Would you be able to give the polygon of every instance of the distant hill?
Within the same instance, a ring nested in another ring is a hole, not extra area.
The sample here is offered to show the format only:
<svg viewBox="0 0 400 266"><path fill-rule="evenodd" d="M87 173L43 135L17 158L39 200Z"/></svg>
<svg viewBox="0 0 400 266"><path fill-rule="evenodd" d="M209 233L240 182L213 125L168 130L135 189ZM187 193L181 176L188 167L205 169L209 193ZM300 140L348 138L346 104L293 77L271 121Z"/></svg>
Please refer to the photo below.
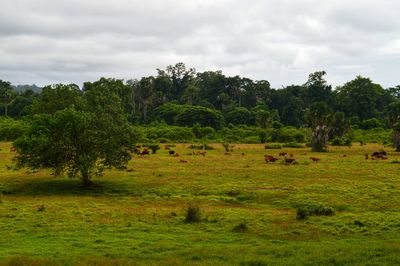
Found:
<svg viewBox="0 0 400 266"><path fill-rule="evenodd" d="M37 86L38 85L32 84L34 85L20 85L14 86L14 89L18 92L22 92L30 89L31 90L35 92L36 93L40 93L42 90L42 88Z"/></svg>

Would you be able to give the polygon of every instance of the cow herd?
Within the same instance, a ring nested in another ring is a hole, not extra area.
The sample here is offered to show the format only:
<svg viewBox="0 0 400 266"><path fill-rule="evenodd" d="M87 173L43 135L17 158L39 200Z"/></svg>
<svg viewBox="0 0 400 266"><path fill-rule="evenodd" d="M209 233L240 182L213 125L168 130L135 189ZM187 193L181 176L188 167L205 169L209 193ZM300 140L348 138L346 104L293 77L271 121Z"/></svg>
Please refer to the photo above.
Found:
<svg viewBox="0 0 400 266"><path fill-rule="evenodd" d="M286 165L293 165L298 164L298 162L292 153L283 152L279 152L277 156L266 154L264 155L264 159L267 164L272 163L279 161ZM388 160L387 154L388 153L382 150L380 151L376 151L371 154L365 153L365 159L378 160ZM137 144L135 153L140 157L142 157L151 154L147 148L140 149L143 147ZM184 155L201 156L205 157L208 151L202 150L197 151L193 150L192 152ZM174 157L179 157L180 155L168 145L165 145L165 149L167 150L169 156ZM313 162L317 163L322 159L314 156L313 156L308 158ZM189 161L181 159L180 162L185 163ZM12 148L11 152L15 152L15 148ZM225 153L225 155L231 155L231 153ZM347 155L343 155L340 157L347 157ZM242 152L241 155L243 156L246 154ZM302 154L305 155L307 154Z"/></svg>

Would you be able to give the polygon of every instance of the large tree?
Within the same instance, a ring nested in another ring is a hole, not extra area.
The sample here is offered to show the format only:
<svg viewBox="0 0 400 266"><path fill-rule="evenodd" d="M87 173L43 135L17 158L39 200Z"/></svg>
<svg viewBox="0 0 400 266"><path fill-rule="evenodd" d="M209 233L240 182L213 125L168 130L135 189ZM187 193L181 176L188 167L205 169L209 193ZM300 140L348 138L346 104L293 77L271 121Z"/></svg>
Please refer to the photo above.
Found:
<svg viewBox="0 0 400 266"><path fill-rule="evenodd" d="M309 110L308 117L308 122L312 132L311 135L311 145L312 151L317 152L322 152L326 151L329 139L330 129L331 131L332 118L332 114L330 109L325 102L319 102L312 104Z"/></svg>
<svg viewBox="0 0 400 266"><path fill-rule="evenodd" d="M29 129L13 143L17 150L16 163L17 167L27 167L32 169L49 168L57 175L67 172L70 177L80 176L85 186L90 185L92 175L102 173L103 168L122 168L131 158L130 154L135 148L136 135L128 121L121 100L116 91L108 89L103 82L93 83L92 87L84 92L82 102L86 103L77 110L74 105L52 112L45 112L31 117Z"/></svg>

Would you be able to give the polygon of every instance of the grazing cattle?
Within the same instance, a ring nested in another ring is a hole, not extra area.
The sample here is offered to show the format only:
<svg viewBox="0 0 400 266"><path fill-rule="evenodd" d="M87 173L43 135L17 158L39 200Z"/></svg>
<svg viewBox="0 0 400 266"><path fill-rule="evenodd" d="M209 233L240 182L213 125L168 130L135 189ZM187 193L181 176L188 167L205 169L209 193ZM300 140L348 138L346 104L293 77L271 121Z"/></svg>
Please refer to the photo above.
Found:
<svg viewBox="0 0 400 266"><path fill-rule="evenodd" d="M288 154L286 152L283 152L279 153L279 156L286 156Z"/></svg>
<svg viewBox="0 0 400 266"><path fill-rule="evenodd" d="M268 155L264 155L264 156L266 163L272 162L272 163L277 161L279 159L277 158L272 157L274 156Z"/></svg>
<svg viewBox="0 0 400 266"><path fill-rule="evenodd" d="M286 158L284 159L285 161L286 166L287 165L295 163L297 161L293 158Z"/></svg>
<svg viewBox="0 0 400 266"><path fill-rule="evenodd" d="M169 150L169 155L174 155L175 153L175 151L173 150Z"/></svg>
<svg viewBox="0 0 400 266"><path fill-rule="evenodd" d="M181 156L177 153L174 153L173 156L174 157L178 157Z"/></svg>
<svg viewBox="0 0 400 266"><path fill-rule="evenodd" d="M314 157L310 157L310 158L312 161L317 162L321 160L320 158Z"/></svg>
<svg viewBox="0 0 400 266"><path fill-rule="evenodd" d="M180 162L183 163L188 163L188 161L186 160L181 159Z"/></svg>
<svg viewBox="0 0 400 266"><path fill-rule="evenodd" d="M207 152L205 151L199 151L198 154L202 156L205 156Z"/></svg>
<svg viewBox="0 0 400 266"><path fill-rule="evenodd" d="M144 149L141 153L140 151L140 156L149 155L150 154L148 149Z"/></svg>
<svg viewBox="0 0 400 266"><path fill-rule="evenodd" d="M382 151L378 152L373 152L371 156L372 157L374 157L379 158L383 156L386 157L387 153L385 151Z"/></svg>

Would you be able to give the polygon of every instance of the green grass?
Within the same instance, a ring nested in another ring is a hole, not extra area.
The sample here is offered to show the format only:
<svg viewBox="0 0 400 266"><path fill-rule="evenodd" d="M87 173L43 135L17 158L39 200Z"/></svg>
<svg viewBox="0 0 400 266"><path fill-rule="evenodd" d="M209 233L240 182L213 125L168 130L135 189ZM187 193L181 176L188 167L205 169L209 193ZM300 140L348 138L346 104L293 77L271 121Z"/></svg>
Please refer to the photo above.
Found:
<svg viewBox="0 0 400 266"><path fill-rule="evenodd" d="M221 144L211 145L216 149L207 151L207 156L193 156L188 144L173 147L180 157L169 156L163 145L157 154L142 158L136 157L128 164L129 172L109 171L103 177L94 179L97 186L89 190L83 188L77 179L55 178L46 171L28 174L23 171L6 171L6 165L11 165L10 143L0 143L0 265L344 265L400 265L400 188L399 165L391 162L400 159L400 154L387 149L390 160L382 161L365 160L364 154L382 148L378 145L346 147L331 147L329 152L321 154L312 153L306 148L299 149L265 150L263 145L235 145L234 150L227 156ZM297 209L301 206L311 206L315 205L334 209L335 215L329 216L312 215L304 219L297 219ZM266 164L263 155L270 154L277 157L279 152L286 152L298 160L298 165L285 165L282 161ZM184 222L188 205L199 206L201 213L201 221L196 223ZM311 162L310 156L321 158L320 162ZM181 158L189 163L180 163Z"/></svg>

